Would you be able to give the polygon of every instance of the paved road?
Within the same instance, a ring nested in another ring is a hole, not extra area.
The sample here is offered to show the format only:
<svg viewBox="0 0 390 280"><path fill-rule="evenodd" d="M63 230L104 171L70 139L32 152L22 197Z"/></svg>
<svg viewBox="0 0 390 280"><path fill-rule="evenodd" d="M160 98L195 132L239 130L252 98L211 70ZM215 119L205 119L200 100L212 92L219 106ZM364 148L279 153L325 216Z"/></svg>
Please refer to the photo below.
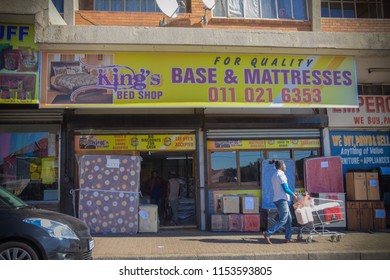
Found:
<svg viewBox="0 0 390 280"><path fill-rule="evenodd" d="M332 242L330 236L313 236L312 243L301 242L290 244L284 244L284 236L280 234L272 236L273 245L266 244L261 233L232 233L226 232L220 233L190 229L177 229L173 230L161 230L157 233L140 233L125 237L95 237L96 244L93 254L94 259L103 260L132 260L137 259L148 260L163 259L192 260L217 260L246 259L250 260L263 259L273 260L286 259L306 260L317 259L325 260L330 259L352 260L365 259L375 259L390 260L390 231L376 232L347 232L339 242ZM304 239L309 236L304 234Z"/></svg>

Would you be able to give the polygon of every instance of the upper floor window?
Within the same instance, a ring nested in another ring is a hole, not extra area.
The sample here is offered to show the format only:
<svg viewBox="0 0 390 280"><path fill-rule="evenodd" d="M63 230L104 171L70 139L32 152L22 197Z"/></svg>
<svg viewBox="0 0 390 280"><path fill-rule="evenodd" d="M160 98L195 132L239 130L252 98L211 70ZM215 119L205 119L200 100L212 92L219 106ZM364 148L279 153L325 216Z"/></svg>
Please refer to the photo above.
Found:
<svg viewBox="0 0 390 280"><path fill-rule="evenodd" d="M56 8L59 13L64 13L64 0L52 0L52 2Z"/></svg>
<svg viewBox="0 0 390 280"><path fill-rule="evenodd" d="M239 18L243 18L256 19L260 18L269 19L279 19L302 20L308 20L308 9L307 0L220 0L216 2L215 8L213 11L213 16L216 17Z"/></svg>
<svg viewBox="0 0 390 280"><path fill-rule="evenodd" d="M384 0L321 0L321 17L344 18L381 18L388 17L388 15L384 14L383 4Z"/></svg>
<svg viewBox="0 0 390 280"><path fill-rule="evenodd" d="M94 0L94 10L107 11L119 11L140 12L161 12L155 0ZM180 5L179 4L181 13L186 12L186 8L185 1L179 1L185 3Z"/></svg>

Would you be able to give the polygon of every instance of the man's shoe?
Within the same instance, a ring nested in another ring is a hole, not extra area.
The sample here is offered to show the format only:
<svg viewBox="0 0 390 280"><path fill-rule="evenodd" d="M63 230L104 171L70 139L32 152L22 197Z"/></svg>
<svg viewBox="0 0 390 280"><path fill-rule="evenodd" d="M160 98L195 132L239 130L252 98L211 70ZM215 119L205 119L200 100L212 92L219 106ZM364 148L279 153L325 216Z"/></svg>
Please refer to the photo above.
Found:
<svg viewBox="0 0 390 280"><path fill-rule="evenodd" d="M286 239L285 242L286 243L296 243L297 241L292 239L290 240Z"/></svg>
<svg viewBox="0 0 390 280"><path fill-rule="evenodd" d="M263 232L263 235L265 239L268 244L272 244L272 243L269 236L266 235L266 232Z"/></svg>

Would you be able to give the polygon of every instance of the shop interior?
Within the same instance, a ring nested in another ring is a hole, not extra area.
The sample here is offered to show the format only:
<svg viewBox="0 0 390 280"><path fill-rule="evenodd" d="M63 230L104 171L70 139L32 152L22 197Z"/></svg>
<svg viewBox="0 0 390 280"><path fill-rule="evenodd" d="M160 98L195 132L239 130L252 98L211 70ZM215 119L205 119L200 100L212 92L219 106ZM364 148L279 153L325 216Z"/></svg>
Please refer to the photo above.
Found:
<svg viewBox="0 0 390 280"><path fill-rule="evenodd" d="M141 152L140 155L142 159L141 165L140 184L141 195L140 200L140 204L147 204L151 202L150 196L145 195L145 188L152 175L152 171L157 171L158 176L160 176L163 183L164 188L168 187L169 178L174 177L178 179L179 185L179 189L177 209L177 218L175 222L172 221L172 210L168 201L163 206L163 211L161 216L160 214L160 227L169 227L173 228L178 227L196 227L196 192L195 181L194 158L194 152L176 152L150 151L148 152Z"/></svg>

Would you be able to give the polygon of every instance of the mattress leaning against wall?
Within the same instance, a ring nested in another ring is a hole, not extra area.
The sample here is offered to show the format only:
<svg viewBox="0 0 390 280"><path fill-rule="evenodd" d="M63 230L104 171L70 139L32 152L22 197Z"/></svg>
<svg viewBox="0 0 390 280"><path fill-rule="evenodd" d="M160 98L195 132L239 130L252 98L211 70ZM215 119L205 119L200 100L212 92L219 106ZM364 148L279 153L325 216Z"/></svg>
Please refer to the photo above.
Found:
<svg viewBox="0 0 390 280"><path fill-rule="evenodd" d="M79 165L79 178L80 185L78 210L79 208L79 218L85 222L89 227L92 234L114 235L121 234L136 234L138 231L138 216L140 176L140 169L141 157L137 156L119 156L97 155L84 155L79 157L78 161Z"/></svg>

